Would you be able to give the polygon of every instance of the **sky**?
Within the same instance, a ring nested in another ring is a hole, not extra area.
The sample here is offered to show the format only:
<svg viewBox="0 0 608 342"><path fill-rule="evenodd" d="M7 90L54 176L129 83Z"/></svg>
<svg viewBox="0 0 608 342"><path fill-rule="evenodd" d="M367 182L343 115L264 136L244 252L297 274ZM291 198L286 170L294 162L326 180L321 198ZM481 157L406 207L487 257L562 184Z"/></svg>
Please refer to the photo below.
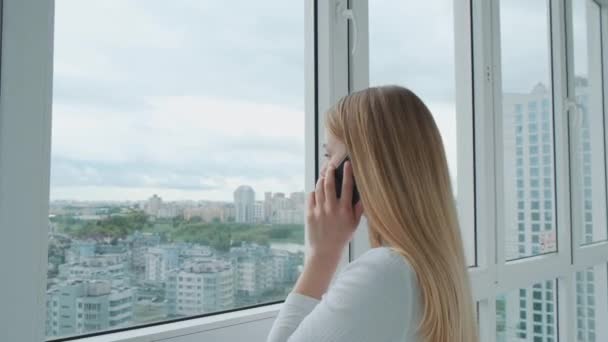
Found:
<svg viewBox="0 0 608 342"><path fill-rule="evenodd" d="M55 31L51 199L94 200L143 200L155 193L168 200L195 199L231 201L234 188L242 184L252 185L261 200L265 191L304 191L304 2L275 0L255 1L237 0L229 2L198 0L106 0L102 1L58 0L56 4ZM370 4L370 81L372 85L397 84L409 87L425 101L433 113L443 137L453 179L457 173L456 134L457 115L454 103L454 68L452 0L420 1L373 0ZM533 19L546 9L543 1L502 1L506 17L531 19L509 25L508 35L520 38L518 48L504 54L503 63L518 66L504 75L504 89L527 91L548 72L542 65L548 51L538 40L539 35L525 35L530 30L542 32L543 21ZM525 63L532 59L541 63Z"/></svg>
<svg viewBox="0 0 608 342"><path fill-rule="evenodd" d="M284 1L233 1L229 8L216 1L142 1L129 0L86 2L75 0L56 1L55 36L51 198L89 200L143 200L156 193L168 200L189 199L231 200L233 191L239 184L250 184L262 197L264 191L304 191L304 60L303 5Z"/></svg>

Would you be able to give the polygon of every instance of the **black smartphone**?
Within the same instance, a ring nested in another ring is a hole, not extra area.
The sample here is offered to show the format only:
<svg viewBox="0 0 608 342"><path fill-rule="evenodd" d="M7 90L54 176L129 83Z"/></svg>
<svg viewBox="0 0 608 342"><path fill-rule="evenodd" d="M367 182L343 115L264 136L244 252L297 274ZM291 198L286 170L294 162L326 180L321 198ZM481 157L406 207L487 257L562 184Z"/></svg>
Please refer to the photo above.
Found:
<svg viewBox="0 0 608 342"><path fill-rule="evenodd" d="M341 196L343 181L343 174L345 162L350 160L348 156L346 156L339 165L335 168L335 183L337 198L340 198ZM360 196L357 188L355 180L353 178L353 190L352 203L353 207L360 199Z"/></svg>

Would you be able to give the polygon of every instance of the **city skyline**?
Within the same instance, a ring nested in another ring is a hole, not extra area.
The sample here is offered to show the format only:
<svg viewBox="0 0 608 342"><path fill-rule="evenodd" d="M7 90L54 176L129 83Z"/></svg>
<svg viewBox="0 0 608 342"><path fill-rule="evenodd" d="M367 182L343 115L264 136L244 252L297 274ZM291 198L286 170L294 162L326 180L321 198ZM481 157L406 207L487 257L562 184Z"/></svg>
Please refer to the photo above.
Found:
<svg viewBox="0 0 608 342"><path fill-rule="evenodd" d="M234 202L233 198L213 200L202 198L176 198L166 197L164 194L156 192L151 192L148 194L141 198L131 199L90 199L90 200L78 198L51 198L50 203L59 202L71 202L94 203L138 203L147 201L152 196L157 195L165 201L172 202L209 202L230 203ZM289 193L305 193L304 189L294 191L270 191L258 192L263 195L265 192L291 194ZM256 190L256 196L255 200L258 201L264 200L263 197L258 199ZM232 193L230 193L228 197L232 197ZM250 186L246 184L242 184L238 186L245 185Z"/></svg>
<svg viewBox="0 0 608 342"><path fill-rule="evenodd" d="M49 245L47 283L46 332L48 337L61 337L124 327L181 317L232 309L260 303L281 300L291 288L300 271L304 256L303 207L304 192L294 192L289 194L264 192L264 201L254 201L254 189L248 186L241 186L234 191L234 201L201 203L181 202L165 202L157 193L141 202L125 202L111 206L86 202L80 206L67 202L52 202L49 220Z"/></svg>

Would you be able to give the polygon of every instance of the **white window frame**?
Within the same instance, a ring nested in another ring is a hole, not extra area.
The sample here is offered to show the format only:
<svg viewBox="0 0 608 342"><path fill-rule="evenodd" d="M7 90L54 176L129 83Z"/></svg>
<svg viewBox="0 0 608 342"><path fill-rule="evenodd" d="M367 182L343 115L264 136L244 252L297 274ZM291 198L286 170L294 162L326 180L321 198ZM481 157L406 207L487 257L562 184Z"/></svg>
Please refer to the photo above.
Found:
<svg viewBox="0 0 608 342"><path fill-rule="evenodd" d="M579 223L572 226L573 242L572 240L574 253L573 258L575 264L584 267L589 267L594 266L597 260L603 256L608 255L608 240L581 246L582 227ZM602 55L604 62L602 64L604 104L604 117L608 118L607 100L608 100L608 64L605 60L608 56L608 19L608 1L594 1L600 6L603 50ZM566 16L567 24L568 28L566 37L568 46L574 46L572 15L572 1L578 0L567 0L565 4ZM568 99L571 99L575 93L574 63L570 63L570 67L567 71L567 87ZM574 142L578 135L574 122L579 114L574 107L569 110L570 129L569 133ZM573 205L573 216L582 215L580 212L582 204L578 203ZM568 59L574 61L574 54L571 48L568 52ZM608 153L608 145L604 145L604 151ZM607 132L608 124L604 128L605 135Z"/></svg>
<svg viewBox="0 0 608 342"><path fill-rule="evenodd" d="M463 215L461 225L476 224L476 266L470 269L473 295L478 304L481 341L496 341L496 296L544 280L557 279L558 293L559 341L574 341L577 320L571 317L575 301L571 283L575 272L595 265L608 263L608 241L581 247L572 241L581 235L571 229L568 121L573 115L564 101L573 90L573 71L566 66L572 57L571 0L550 0L554 95L557 217L558 223L558 252L509 262L505 262L502 194L502 152L499 0L454 0L454 19L456 71L456 105L460 116L458 131L466 138L458 140L459 159L474 150L474 162L459 162L459 183L474 182L476 192L466 194L466 205L475 206L475 217ZM5 309L0 312L0 329L3 339L28 342L44 341L46 269L51 120L53 1L19 0L0 0L2 32L0 82L0 246L0 267L3 271L3 280L0 284L0 301ZM369 83L368 0L307 0L305 4L305 117L306 150L305 191L312 191L322 158L324 112L337 100L351 91L365 88ZM183 339L201 340L205 336L246 336L252 340L262 340L281 306L277 304L267 306L79 339L83 341L126 341L135 342ZM366 227L363 223L341 261L342 267L369 249ZM595 0L601 5L604 55L608 54L608 0ZM605 104L608 97L608 63L603 63ZM355 20L350 23L342 13L352 8ZM27 230L19 227L38 227Z"/></svg>
<svg viewBox="0 0 608 342"><path fill-rule="evenodd" d="M7 341L40 341L44 339L47 243L48 223L49 164L50 160L50 122L52 51L52 2L25 0L0 0L2 17L0 85L0 232L0 268L3 273L0 285L0 300L3 304L0 313L0 323L1 339Z"/></svg>
<svg viewBox="0 0 608 342"><path fill-rule="evenodd" d="M348 24L343 12L348 9L348 0L332 0L328 1L316 0L317 7L317 68L316 73L318 78L316 111L317 123L317 141L318 155L316 171L314 175L307 175L307 179L318 180L318 173L324 161L323 145L325 141L325 113L339 99L349 93L348 41ZM350 245L344 249L338 271L348 264L350 257ZM313 191L314 185L306 191Z"/></svg>
<svg viewBox="0 0 608 342"><path fill-rule="evenodd" d="M574 312L575 302L575 281L576 273L601 264L606 269L608 260L608 240L600 241L587 245L581 245L582 231L583 227L576 218L581 217L582 203L571 203L571 210L574 222L571 228L572 261L568 268L568 272L562 277L567 293L560 295L560 300L564 298L566 305L573 310L560 310L559 314L565 316L571 313L573 316L568 319L560 317L559 324L567 324L566 335L569 341L575 341L577 329L576 316ZM573 102L575 91L574 48L573 21L573 1L579 0L563 0L564 21L566 26L565 43L570 47L565 53L569 62L568 67L563 70L566 80L564 85L566 96L564 96L564 106ZM589 0L598 4L600 8L602 68L601 73L603 88L603 98L604 134L608 134L608 126L606 120L608 116L608 63L606 59L608 55L608 0ZM569 123L570 144L575 145L579 136L575 122L579 113L576 105L566 107L564 120ZM608 153L608 144L604 138L604 154ZM604 177L608 177L608 165L606 165ZM608 193L604 192L607 197Z"/></svg>
<svg viewBox="0 0 608 342"><path fill-rule="evenodd" d="M496 146L496 181L500 184L497 188L497 210L499 214L496 221L497 269L498 274L494 296L487 300L495 302L497 296L529 286L540 281L555 280L558 291L558 302L563 304L568 300L570 269L571 256L570 223L570 198L569 189L567 125L564 103L560 99L565 98L565 54L566 48L563 34L564 16L562 3L555 1L548 2L549 39L552 68L551 79L553 105L554 131L555 178L556 188L555 198L556 202L557 234L557 252L509 261L505 257L505 248L504 213L502 175L503 166L502 127L502 90L500 40L500 0L491 0L491 8L492 28L497 32L494 38L492 74L494 106ZM556 309L559 322L558 337L560 341L570 340L565 337L571 329L565 317L568 317L566 308L571 305L558 305ZM495 321L492 336L488 336L491 340L496 340Z"/></svg>

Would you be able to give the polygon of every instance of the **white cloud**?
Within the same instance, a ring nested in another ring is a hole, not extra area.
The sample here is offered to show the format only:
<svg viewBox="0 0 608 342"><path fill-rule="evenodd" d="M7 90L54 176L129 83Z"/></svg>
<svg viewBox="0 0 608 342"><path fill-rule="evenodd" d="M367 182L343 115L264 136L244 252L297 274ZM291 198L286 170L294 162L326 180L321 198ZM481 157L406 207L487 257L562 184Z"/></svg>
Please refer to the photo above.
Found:
<svg viewBox="0 0 608 342"><path fill-rule="evenodd" d="M243 139L252 143L269 140L277 144L275 154L283 155L281 141L287 144L294 141L303 147L304 135L304 116L302 112L271 104L261 104L232 100L233 101L190 96L166 96L146 99L146 107L140 110L125 112L83 107L74 107L65 105L55 106L53 113L53 155L74 159L119 162L138 160L173 163L184 162L207 156L221 158L222 150L217 148Z"/></svg>
<svg viewBox="0 0 608 342"><path fill-rule="evenodd" d="M297 191L303 189L304 113L276 105L223 100L189 96L147 97L145 109L127 112L107 111L84 107L57 106L54 110L53 139L53 177L55 190L52 195L61 197L74 194L74 189L87 190L78 197L98 198L100 194L107 195L109 190L98 191L101 185L120 190L111 197L142 193L140 188L154 190L160 194L159 185L172 196L196 197L203 194L227 200L234 188L241 184L249 184L259 191Z"/></svg>
<svg viewBox="0 0 608 342"><path fill-rule="evenodd" d="M122 53L135 49L147 49L155 47L168 48L177 48L184 47L186 32L166 25L159 25L155 17L142 10L146 4L142 1L107 0L98 1L62 0L55 3L54 49L55 53L54 70L56 74L67 76L79 76L99 80L126 81L128 75L116 68L115 60L120 57Z"/></svg>
<svg viewBox="0 0 608 342"><path fill-rule="evenodd" d="M245 182L264 191L300 191L303 183L303 34L303 15L293 10L294 5L276 1L263 9L246 1L226 6L222 3L180 0L168 5L165 1L115 0L91 3L77 0L61 0L56 6L53 131L52 198L119 199L125 196L149 196L148 192L162 190L178 197L207 196L229 199L236 181ZM254 14L266 12L265 19ZM276 30L277 24L287 29Z"/></svg>

